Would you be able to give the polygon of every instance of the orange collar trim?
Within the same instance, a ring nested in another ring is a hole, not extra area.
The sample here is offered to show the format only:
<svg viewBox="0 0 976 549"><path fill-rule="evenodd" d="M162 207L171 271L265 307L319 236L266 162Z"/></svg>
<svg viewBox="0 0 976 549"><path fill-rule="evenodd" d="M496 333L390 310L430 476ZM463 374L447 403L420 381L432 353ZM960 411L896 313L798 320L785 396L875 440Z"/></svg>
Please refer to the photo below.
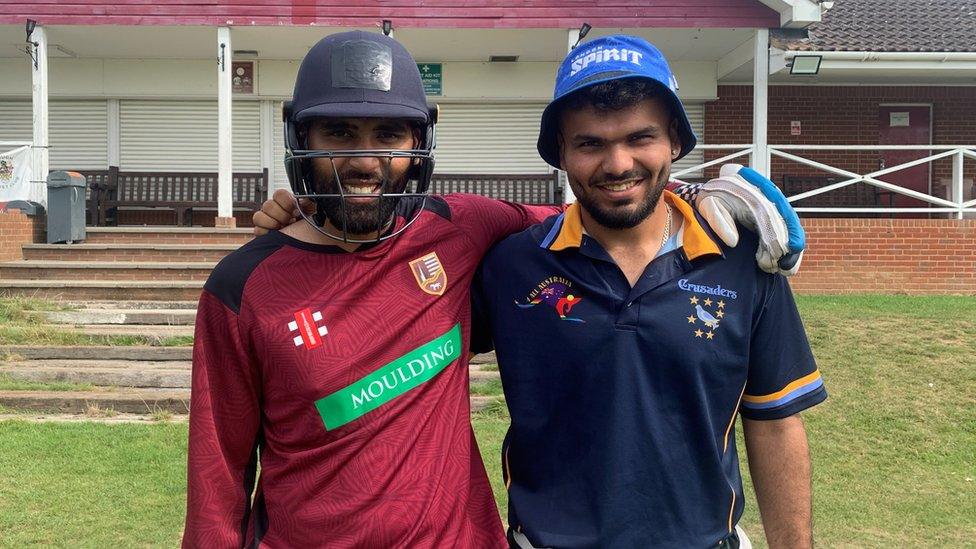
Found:
<svg viewBox="0 0 976 549"><path fill-rule="evenodd" d="M721 249L700 224L691 205L670 191L665 189L663 197L673 205L683 217L683 239L679 244L683 249L688 259L692 260L707 255L722 254Z"/></svg>
<svg viewBox="0 0 976 549"><path fill-rule="evenodd" d="M722 255L721 250L714 240L709 236L696 217L692 206L670 191L664 190L663 197L676 208L683 218L683 238L681 244L689 260L695 259L702 256L714 254ZM582 243L582 237L584 233L581 215L581 208L578 202L574 202L567 209L563 215L562 225L557 236L548 248L553 251L560 251L570 248L579 248Z"/></svg>

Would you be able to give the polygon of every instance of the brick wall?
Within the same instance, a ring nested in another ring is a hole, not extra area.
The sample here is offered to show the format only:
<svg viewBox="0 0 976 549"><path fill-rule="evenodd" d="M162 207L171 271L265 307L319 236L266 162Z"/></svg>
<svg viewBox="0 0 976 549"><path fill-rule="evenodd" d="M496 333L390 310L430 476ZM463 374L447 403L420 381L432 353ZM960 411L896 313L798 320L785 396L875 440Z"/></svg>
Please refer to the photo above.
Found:
<svg viewBox="0 0 976 549"><path fill-rule="evenodd" d="M769 86L768 142L772 144L878 144L879 104L884 103L932 103L933 144L976 144L976 87L898 86ZM718 86L719 99L705 105L704 144L752 143L752 86ZM847 152L841 151L797 151L798 155L858 173L866 173L879 169L879 153L870 151ZM780 182L783 175L829 175L823 171L774 156L772 170L774 181ZM933 161L933 186L952 175L952 158ZM976 176L976 160L966 159L963 173L969 178ZM791 136L790 123L795 120L801 122L802 135ZM728 151L707 151L706 160L717 158ZM717 176L717 167L706 172L707 177Z"/></svg>
<svg viewBox="0 0 976 549"><path fill-rule="evenodd" d="M799 293L894 293L917 294L976 294L976 220L884 219L848 219L822 218L802 220L808 236L808 246L799 273L791 279L792 288Z"/></svg>
<svg viewBox="0 0 976 549"><path fill-rule="evenodd" d="M21 246L26 243L44 242L46 222L44 217L30 217L17 210L6 212L0 212L0 261L18 260L23 258Z"/></svg>

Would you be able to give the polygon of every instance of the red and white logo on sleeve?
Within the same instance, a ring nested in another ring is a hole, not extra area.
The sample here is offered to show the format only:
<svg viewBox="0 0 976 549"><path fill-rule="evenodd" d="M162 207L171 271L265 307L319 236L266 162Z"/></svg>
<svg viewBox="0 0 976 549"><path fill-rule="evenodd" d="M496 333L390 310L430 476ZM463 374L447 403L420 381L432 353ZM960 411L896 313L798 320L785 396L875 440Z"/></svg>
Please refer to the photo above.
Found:
<svg viewBox="0 0 976 549"><path fill-rule="evenodd" d="M322 344L322 337L328 334L328 329L324 324L319 327L317 323L322 321L323 317L321 311L312 312L308 307L293 314L295 319L287 324L291 332L299 332L293 339L295 346L300 346L304 345L308 349L314 349Z"/></svg>

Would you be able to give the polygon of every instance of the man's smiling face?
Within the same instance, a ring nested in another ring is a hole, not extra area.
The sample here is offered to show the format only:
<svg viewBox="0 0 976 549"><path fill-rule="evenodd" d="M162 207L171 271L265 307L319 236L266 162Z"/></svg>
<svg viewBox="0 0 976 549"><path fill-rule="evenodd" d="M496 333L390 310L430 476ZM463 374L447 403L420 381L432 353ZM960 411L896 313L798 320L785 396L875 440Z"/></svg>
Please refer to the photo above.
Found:
<svg viewBox="0 0 976 549"><path fill-rule="evenodd" d="M571 187L580 204L598 224L612 229L626 229L634 227L649 216L658 201L669 178L672 160L680 149L676 131L671 122L671 117L663 102L655 98L646 98L630 106L618 109L600 109L590 104L564 110L561 116L560 164L567 173Z"/></svg>

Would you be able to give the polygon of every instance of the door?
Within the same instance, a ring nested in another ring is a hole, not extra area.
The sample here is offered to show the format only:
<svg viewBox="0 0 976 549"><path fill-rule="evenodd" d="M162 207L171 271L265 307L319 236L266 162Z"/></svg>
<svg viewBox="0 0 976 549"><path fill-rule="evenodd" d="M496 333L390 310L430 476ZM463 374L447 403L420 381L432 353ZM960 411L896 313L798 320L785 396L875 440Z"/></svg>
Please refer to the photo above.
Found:
<svg viewBox="0 0 976 549"><path fill-rule="evenodd" d="M882 104L879 109L879 145L931 145L931 105L902 105ZM892 183L904 188L931 195L931 163L925 163L913 167L904 169L878 177L882 181ZM881 157L882 167L890 167L928 156L932 153L926 150L884 150ZM889 195L880 188L880 204L887 206L891 199L894 207L925 207L928 203L900 194Z"/></svg>

